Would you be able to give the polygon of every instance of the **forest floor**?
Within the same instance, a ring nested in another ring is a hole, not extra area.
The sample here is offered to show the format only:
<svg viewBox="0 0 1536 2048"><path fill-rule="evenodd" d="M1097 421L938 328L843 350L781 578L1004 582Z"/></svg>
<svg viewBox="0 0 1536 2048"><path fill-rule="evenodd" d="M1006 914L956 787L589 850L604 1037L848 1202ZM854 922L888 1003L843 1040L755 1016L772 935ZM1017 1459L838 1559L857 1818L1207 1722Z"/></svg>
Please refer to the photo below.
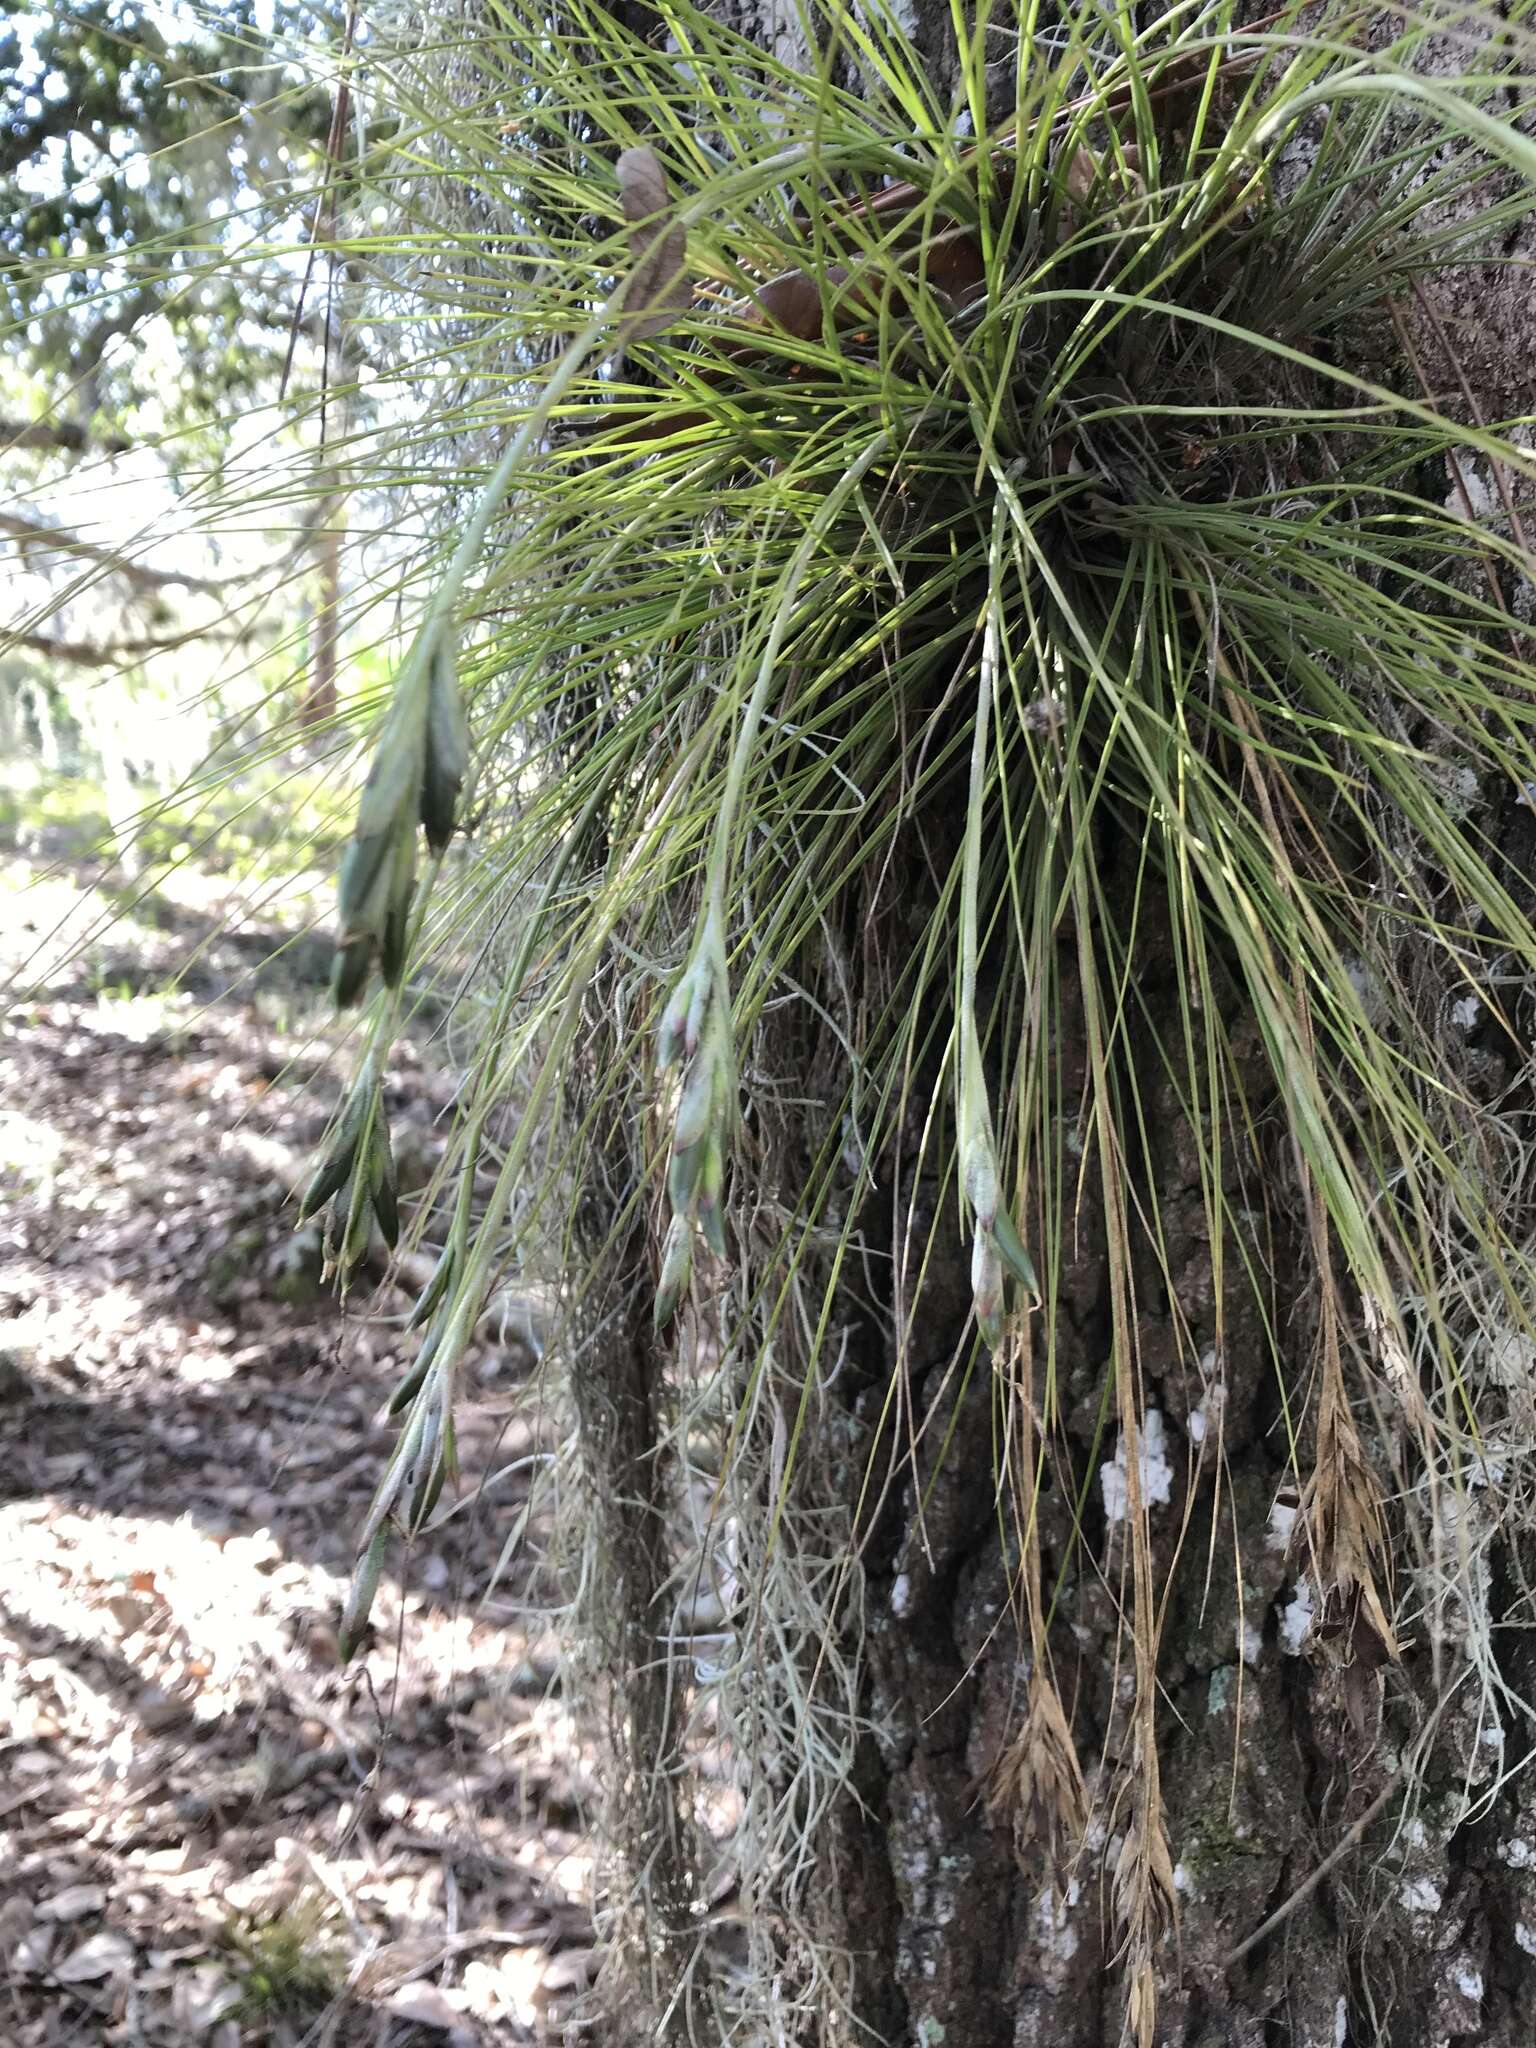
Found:
<svg viewBox="0 0 1536 2048"><path fill-rule="evenodd" d="M544 1618L554 1594L534 1541L500 1579L495 1570L540 1444L527 1390L535 1359L515 1337L482 1344L459 1425L465 1470L493 1483L449 1507L383 1585L372 1648L342 1671L334 1637L357 1530L393 1437L382 1411L400 1374L404 1294L384 1283L343 1312L320 1286L314 1233L294 1234L292 1197L345 1070L321 994L325 947L302 933L310 903L280 895L223 931L230 884L189 864L137 905L107 864L16 835L0 856L0 1495L0 2040L12 2048L91 2043L410 2048L547 2038L593 1972L586 1809L591 1763ZM391 1111L429 1173L451 1084L422 1038L394 1073Z"/></svg>

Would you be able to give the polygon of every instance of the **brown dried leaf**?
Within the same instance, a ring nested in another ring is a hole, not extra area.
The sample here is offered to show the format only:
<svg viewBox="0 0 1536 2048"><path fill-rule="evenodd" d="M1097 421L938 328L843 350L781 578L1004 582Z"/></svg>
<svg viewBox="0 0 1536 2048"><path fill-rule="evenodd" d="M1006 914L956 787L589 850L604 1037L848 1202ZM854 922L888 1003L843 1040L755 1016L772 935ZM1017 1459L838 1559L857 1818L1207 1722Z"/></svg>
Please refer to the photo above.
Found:
<svg viewBox="0 0 1536 2048"><path fill-rule="evenodd" d="M644 145L623 152L616 167L625 220L631 224L629 243L633 267L625 298L625 312L619 328L619 346L663 333L692 301L692 290L686 275L687 239L685 227L668 219L671 204L665 173L652 148Z"/></svg>
<svg viewBox="0 0 1536 2048"><path fill-rule="evenodd" d="M90 1938L56 1966L55 1975L62 1984L89 1983L127 1974L132 1967L134 1956L133 1945L121 1934L105 1931Z"/></svg>
<svg viewBox="0 0 1536 2048"><path fill-rule="evenodd" d="M106 1889L102 1885L85 1883L67 1887L41 1902L37 1909L37 1918L62 1923L68 1923L104 1909L107 1897Z"/></svg>
<svg viewBox="0 0 1536 2048"><path fill-rule="evenodd" d="M1080 1842L1086 1819L1086 1791L1070 1728L1055 1688L1038 1672L1032 1682L1028 1711L1022 1727L997 1758L986 1794L990 1812L1011 1824L1017 1857L1027 1869L1037 1859L1053 1874Z"/></svg>

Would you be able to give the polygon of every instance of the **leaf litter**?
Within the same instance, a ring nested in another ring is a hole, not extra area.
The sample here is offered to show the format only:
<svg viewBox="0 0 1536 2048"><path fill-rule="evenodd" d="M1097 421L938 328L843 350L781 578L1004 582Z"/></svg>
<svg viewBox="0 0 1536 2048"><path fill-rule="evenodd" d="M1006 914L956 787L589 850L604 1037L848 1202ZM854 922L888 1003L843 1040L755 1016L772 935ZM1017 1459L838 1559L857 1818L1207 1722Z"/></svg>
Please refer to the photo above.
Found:
<svg viewBox="0 0 1536 2048"><path fill-rule="evenodd" d="M335 1639L356 1533L393 1441L386 1416L410 1294L385 1287L343 1316L320 1286L318 1227L294 1233L295 1198L313 1146L336 1107L337 1071L322 1035L324 949L297 944L272 968L253 969L292 929L233 929L204 946L179 988L174 975L218 890L198 875L196 904L157 897L153 916L122 918L98 862L41 866L0 856L0 981L9 987L0 1073L0 1622L0 2036L18 2048L62 2042L386 2044L535 2040L560 2027L592 1975L590 1733L563 1697L546 1613L555 1593L531 1543L480 1605L527 1487L498 1487L493 1512L458 1512L419 1539L405 1575L382 1583L370 1648L343 1674ZM467 1477L528 1458L543 1429L524 1400L533 1354L504 1330L477 1346L460 1440ZM389 1076L403 1190L427 1184L452 1082L420 1042L403 1046ZM39 959L40 939L106 926L111 946Z"/></svg>

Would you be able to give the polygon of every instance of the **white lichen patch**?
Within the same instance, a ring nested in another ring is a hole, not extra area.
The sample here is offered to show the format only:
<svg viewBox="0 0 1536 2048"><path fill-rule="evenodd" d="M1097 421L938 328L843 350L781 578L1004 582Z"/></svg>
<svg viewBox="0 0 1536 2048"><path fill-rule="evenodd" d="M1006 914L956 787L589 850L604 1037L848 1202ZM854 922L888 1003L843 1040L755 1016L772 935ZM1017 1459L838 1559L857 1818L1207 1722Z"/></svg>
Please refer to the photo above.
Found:
<svg viewBox="0 0 1536 2048"><path fill-rule="evenodd" d="M1411 1912L1438 1913L1442 1904L1442 1890L1430 1877L1422 1876L1406 1880L1399 1888L1399 1899L1404 1908Z"/></svg>
<svg viewBox="0 0 1536 2048"><path fill-rule="evenodd" d="M1451 1974L1454 1987L1460 1995L1475 2004L1481 2004L1484 1996L1484 1980L1482 1972L1467 1962L1460 1962L1453 1969Z"/></svg>
<svg viewBox="0 0 1536 2048"><path fill-rule="evenodd" d="M1227 1397L1227 1387L1220 1375L1217 1355L1214 1348L1207 1350L1199 1362L1205 1386L1201 1400L1189 1413L1186 1426L1191 1442L1198 1447L1209 1437L1219 1438Z"/></svg>
<svg viewBox="0 0 1536 2048"><path fill-rule="evenodd" d="M1292 1598L1282 1611L1279 1622L1281 1646L1286 1654L1296 1656L1302 1653L1316 1614L1315 1596L1309 1578L1304 1574L1296 1583Z"/></svg>
<svg viewBox="0 0 1536 2048"><path fill-rule="evenodd" d="M1536 1957L1536 1930L1526 1923L1516 1920L1514 1935L1517 1946L1525 1953Z"/></svg>
<svg viewBox="0 0 1536 2048"><path fill-rule="evenodd" d="M1511 1869L1528 1869L1536 1866L1536 1849L1526 1838L1514 1837L1501 1841L1497 1852L1500 1859Z"/></svg>
<svg viewBox="0 0 1536 2048"><path fill-rule="evenodd" d="M1080 1936L1072 1917L1072 1909L1080 1902L1081 1890L1078 1880L1069 1880L1064 1893L1048 1886L1037 1898L1034 1909L1035 1937L1039 1971L1048 1987L1058 1987L1066 1982L1069 1965L1080 1947Z"/></svg>
<svg viewBox="0 0 1536 2048"><path fill-rule="evenodd" d="M910 1576L906 1573L901 1573L893 1583L890 1596L890 1607L892 1614L899 1618L904 1617L912 1610L912 1586Z"/></svg>
<svg viewBox="0 0 1536 2048"><path fill-rule="evenodd" d="M1150 1407L1142 1420L1137 1464L1141 1505L1146 1508L1167 1504L1171 1498L1174 1471L1168 1457L1165 1420L1160 1410ZM1118 1443L1114 1460L1100 1467L1100 1480L1106 1518L1111 1525L1123 1522L1127 1517L1129 1498L1129 1475L1125 1440L1123 1433Z"/></svg>
<svg viewBox="0 0 1536 2048"><path fill-rule="evenodd" d="M1299 1510L1295 1504L1276 1501L1270 1510L1265 1536L1265 1548L1271 1551L1283 1553L1290 1548L1295 1524Z"/></svg>
<svg viewBox="0 0 1536 2048"><path fill-rule="evenodd" d="M1259 1661L1263 1646L1263 1633L1254 1623L1244 1620L1238 1630L1238 1647L1243 1663L1250 1667L1256 1666Z"/></svg>

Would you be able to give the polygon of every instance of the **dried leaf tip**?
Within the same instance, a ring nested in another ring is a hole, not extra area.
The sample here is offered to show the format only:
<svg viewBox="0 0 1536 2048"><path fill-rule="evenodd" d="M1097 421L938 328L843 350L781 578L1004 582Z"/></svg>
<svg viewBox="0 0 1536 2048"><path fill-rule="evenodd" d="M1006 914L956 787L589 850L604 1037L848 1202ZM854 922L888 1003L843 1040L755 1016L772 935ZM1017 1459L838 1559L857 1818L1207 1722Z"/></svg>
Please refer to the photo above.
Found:
<svg viewBox="0 0 1536 2048"><path fill-rule="evenodd" d="M618 160L617 171L621 204L630 229L628 241L632 266L618 336L618 347L663 333L692 302L692 290L686 274L687 234L684 225L669 218L672 210L666 174L656 154L648 144L625 150Z"/></svg>

